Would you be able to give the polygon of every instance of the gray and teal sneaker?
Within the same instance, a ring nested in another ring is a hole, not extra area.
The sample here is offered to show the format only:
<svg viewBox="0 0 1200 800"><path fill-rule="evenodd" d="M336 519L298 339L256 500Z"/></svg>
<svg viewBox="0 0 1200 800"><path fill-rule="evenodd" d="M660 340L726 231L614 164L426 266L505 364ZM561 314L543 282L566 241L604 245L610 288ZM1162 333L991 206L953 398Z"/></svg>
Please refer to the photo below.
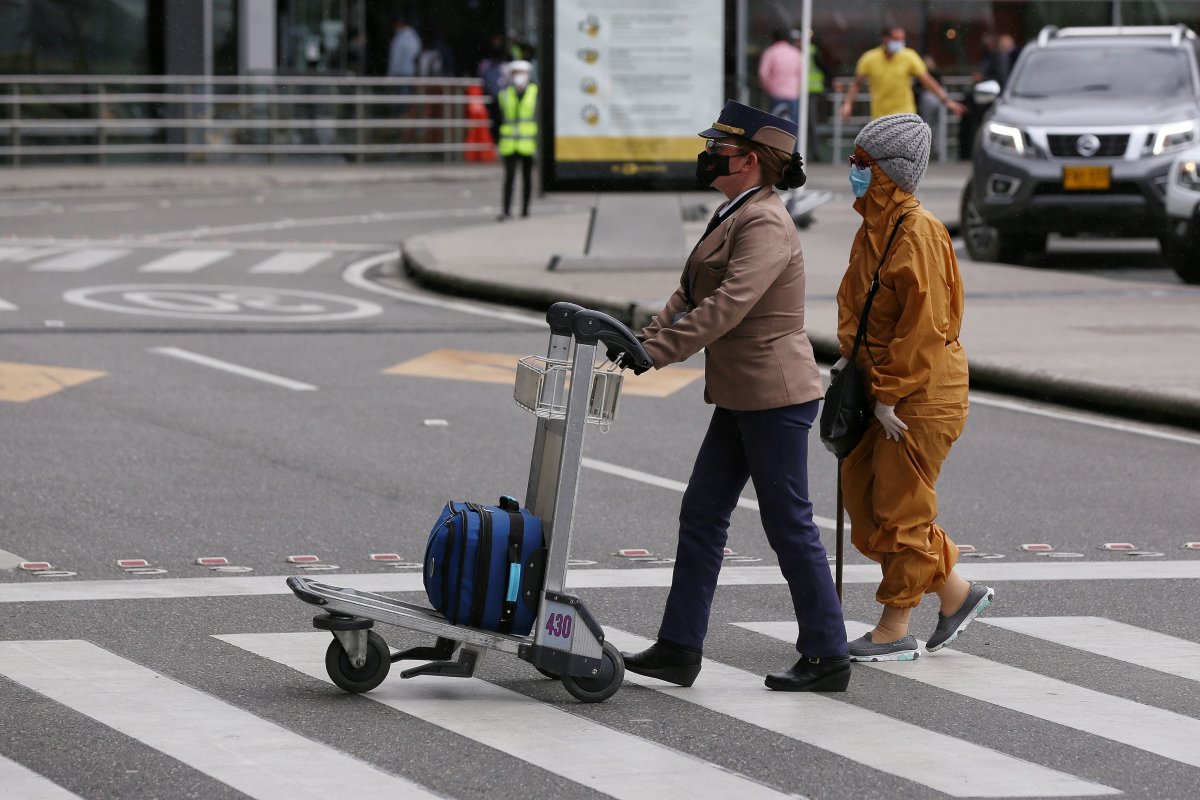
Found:
<svg viewBox="0 0 1200 800"><path fill-rule="evenodd" d="M925 648L929 652L935 652L956 639L974 619L991 605L995 593L993 589L981 583L972 583L967 597L958 611L949 616L938 614L938 623L934 632L929 638Z"/></svg>
<svg viewBox="0 0 1200 800"><path fill-rule="evenodd" d="M919 657L920 653L919 646L914 636L910 634L892 642L877 644L872 641L871 632L867 632L860 638L848 643L851 662L911 661Z"/></svg>

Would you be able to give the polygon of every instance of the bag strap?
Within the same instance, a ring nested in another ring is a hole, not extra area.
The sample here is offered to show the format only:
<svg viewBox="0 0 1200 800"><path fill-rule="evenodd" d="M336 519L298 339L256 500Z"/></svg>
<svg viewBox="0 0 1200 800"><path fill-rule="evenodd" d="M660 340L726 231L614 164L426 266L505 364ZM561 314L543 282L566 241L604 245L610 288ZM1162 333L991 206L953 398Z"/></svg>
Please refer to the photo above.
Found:
<svg viewBox="0 0 1200 800"><path fill-rule="evenodd" d="M509 529L506 553L505 595L502 605L498 633L510 633L515 622L517 607L519 601L520 581L518 580L515 594L510 583L519 575L522 563L522 549L524 541L524 517L521 512L505 511L509 518ZM514 577L513 565L517 565L517 570Z"/></svg>
<svg viewBox="0 0 1200 800"><path fill-rule="evenodd" d="M873 277L864 305L854 343L848 361L854 363L856 359L858 350L865 336L867 319L876 293L879 287L879 275L886 261L887 255L900 228L901 223L906 219L907 214L902 214L896 221L880 258L879 264Z"/></svg>

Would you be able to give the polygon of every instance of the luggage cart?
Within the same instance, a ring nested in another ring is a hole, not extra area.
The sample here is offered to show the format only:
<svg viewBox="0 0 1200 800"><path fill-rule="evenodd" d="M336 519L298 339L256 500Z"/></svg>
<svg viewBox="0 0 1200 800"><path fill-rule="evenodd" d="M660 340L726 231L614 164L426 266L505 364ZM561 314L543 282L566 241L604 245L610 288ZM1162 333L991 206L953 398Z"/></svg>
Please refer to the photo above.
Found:
<svg viewBox="0 0 1200 800"><path fill-rule="evenodd" d="M557 303L546 313L551 332L546 356L527 356L519 360L514 389L515 403L537 417L525 506L541 520L547 545L543 582L536 621L530 635L520 636L450 624L440 612L375 593L336 586L300 575L287 578L287 585L299 599L322 609L313 619L314 628L330 631L334 637L326 652L326 670L336 686L356 694L374 689L387 677L392 662L420 659L429 662L401 671L402 679L425 675L470 678L488 650L508 653L529 662L545 676L561 681L572 697L584 702L601 702L619 690L625 672L621 655L580 599L564 589L586 424L607 428L615 420L622 379L621 364L649 368L653 363L633 333L613 317L569 303ZM413 647L393 654L381 635L373 630L375 621L435 635L434 645ZM620 363L597 369L596 351L601 342L621 350ZM517 504L510 497L501 504Z"/></svg>

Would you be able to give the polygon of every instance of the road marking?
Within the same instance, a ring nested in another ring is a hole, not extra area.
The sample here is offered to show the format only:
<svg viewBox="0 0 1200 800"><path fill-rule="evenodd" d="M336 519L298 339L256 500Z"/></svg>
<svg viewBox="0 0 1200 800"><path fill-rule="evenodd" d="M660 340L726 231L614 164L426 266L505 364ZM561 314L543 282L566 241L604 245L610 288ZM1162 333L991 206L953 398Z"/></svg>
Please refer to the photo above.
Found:
<svg viewBox="0 0 1200 800"><path fill-rule="evenodd" d="M16 256L29 252L30 248L26 247L0 247L0 261L8 260Z"/></svg>
<svg viewBox="0 0 1200 800"><path fill-rule="evenodd" d="M537 328L549 331L544 315L524 315L510 311L503 311L460 301L451 301L432 296L407 292L381 285L366 278L366 274L373 269L389 262L398 261L401 252L397 250L368 257L352 263L345 267L342 274L343 280L354 287L370 293L380 294L408 303L447 310L470 315L485 317Z"/></svg>
<svg viewBox="0 0 1200 800"><path fill-rule="evenodd" d="M28 560L6 550L0 549L0 569L10 571L18 568L20 564L28 562Z"/></svg>
<svg viewBox="0 0 1200 800"><path fill-rule="evenodd" d="M870 767L956 797L1063 797L1120 794L1117 790L899 720L820 694L764 691L762 676L706 659L697 684L685 689L627 672L625 680L810 745ZM642 650L653 641L606 626L606 638L623 650ZM890 744L880 748L881 740Z"/></svg>
<svg viewBox="0 0 1200 800"><path fill-rule="evenodd" d="M1200 767L1200 720L1075 685L1067 682L958 651L946 649L908 662L865 663L861 665L1020 713L1109 740L1194 767ZM797 628L795 621L775 623L736 623L741 627L790 643L796 640ZM855 638L872 629L871 625L847 621L847 636Z"/></svg>
<svg viewBox="0 0 1200 800"><path fill-rule="evenodd" d="M138 271L144 273L190 273L195 272L209 265L232 255L232 250L189 250L176 251L141 266Z"/></svg>
<svg viewBox="0 0 1200 800"><path fill-rule="evenodd" d="M223 371L272 384L296 391L308 391L317 390L316 386L212 358L174 347L150 348L151 352L176 358Z"/></svg>
<svg viewBox="0 0 1200 800"><path fill-rule="evenodd" d="M404 376L427 377L513 385L518 361L521 357L517 355L440 348L383 370L384 374ZM621 390L623 395L667 397L702 377L704 371L673 366L662 370L656 370L637 376L625 374Z"/></svg>
<svg viewBox="0 0 1200 800"><path fill-rule="evenodd" d="M350 320L380 315L383 309L375 303L344 296L290 289L267 287L191 284L167 284L157 283L82 287L64 292L63 299L69 303L95 309L122 313L184 319L220 320L236 322L276 322L299 323Z"/></svg>
<svg viewBox="0 0 1200 800"><path fill-rule="evenodd" d="M647 797L721 800L794 797L700 759L634 735L618 731L477 678L452 681L390 681L362 696L527 762L612 797L641 800ZM329 636L319 633L293 633L219 635L215 638L329 684L324 662Z"/></svg>
<svg viewBox="0 0 1200 800"><path fill-rule="evenodd" d="M0 361L0 401L23 403L49 396L69 387L75 386L97 378L104 377L107 373L100 371L47 366Z"/></svg>
<svg viewBox="0 0 1200 800"><path fill-rule="evenodd" d="M373 212L297 219L289 217L267 222L248 223L215 227L195 227L177 231L159 233L143 237L146 241L168 241L181 238L202 237L288 229L309 229L315 227L341 226L357 224L373 224L406 220L419 220L423 219L442 220L454 218L492 217L498 212L495 208L486 206L475 209L431 209L397 212Z"/></svg>
<svg viewBox="0 0 1200 800"><path fill-rule="evenodd" d="M277 253L253 266L249 271L253 273L264 274L297 274L305 272L333 255L332 251L285 251Z"/></svg>
<svg viewBox="0 0 1200 800"><path fill-rule="evenodd" d="M0 297L0 311L9 311L18 310L17 306L7 301Z"/></svg>
<svg viewBox="0 0 1200 800"><path fill-rule="evenodd" d="M1175 433L1136 424L1114 421L1092 416L1045 408L1021 401L1004 399L971 393L969 397L969 403L998 408L1115 431L1191 445L1200 445L1200 436Z"/></svg>
<svg viewBox="0 0 1200 800"><path fill-rule="evenodd" d="M81 272L120 258L130 253L129 249L101 248L89 248L72 251L37 263L30 267L30 271L43 272Z"/></svg>
<svg viewBox="0 0 1200 800"><path fill-rule="evenodd" d="M76 640L0 641L0 674L259 800L323 799L344 794L346 785L370 795L409 798L435 798L433 794L409 780L387 773L332 748L310 740L205 693L182 684L85 641Z"/></svg>
<svg viewBox="0 0 1200 800"><path fill-rule="evenodd" d="M80 800L79 796L65 789L39 774L5 757L0 754L0 785L3 789L6 797L22 800Z"/></svg>
<svg viewBox="0 0 1200 800"><path fill-rule="evenodd" d="M1053 643L1190 680L1200 682L1200 644L1104 618L1084 616L1022 618L1006 617L979 618L981 622Z"/></svg>
<svg viewBox="0 0 1200 800"><path fill-rule="evenodd" d="M95 213L116 212L136 210L141 208L143 204L136 202L106 202L104 203L94 203L74 205L69 209L73 213Z"/></svg>
<svg viewBox="0 0 1200 800"><path fill-rule="evenodd" d="M0 603L162 599L169 598L286 595L285 575L246 577L213 577L162 579L138 583L122 579L43 584L0 582ZM1081 562L1075 561L959 563L957 567L967 579L989 582L1037 582L1091 580L1200 580L1200 560L1165 561ZM632 567L605 569L576 569L568 572L567 585L575 589L667 588L672 584L672 567ZM338 585L374 592L425 592L421 574L349 573L337 577ZM720 586L758 586L786 584L777 566L724 566L719 575ZM843 579L845 584L877 585L881 575L876 564L846 564Z"/></svg>
<svg viewBox="0 0 1200 800"><path fill-rule="evenodd" d="M651 474L638 470L590 458L584 457L581 462L582 466L601 472L681 493L688 487L686 483ZM836 530L836 520L814 514L813 521L820 527L832 530ZM758 512L760 508L757 501L741 496L736 503L737 507ZM851 530L848 520L845 524L845 531Z"/></svg>

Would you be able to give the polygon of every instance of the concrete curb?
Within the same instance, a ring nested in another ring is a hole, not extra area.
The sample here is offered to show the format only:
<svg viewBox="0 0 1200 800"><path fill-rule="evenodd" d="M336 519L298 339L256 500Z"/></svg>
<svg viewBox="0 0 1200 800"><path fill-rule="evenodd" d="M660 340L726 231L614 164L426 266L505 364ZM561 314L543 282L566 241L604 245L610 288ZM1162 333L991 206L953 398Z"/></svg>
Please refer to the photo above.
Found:
<svg viewBox="0 0 1200 800"><path fill-rule="evenodd" d="M1136 387L1108 385L1039 372L1018 369L981 360L970 360L970 387L974 389L1137 420L1200 430L1200 401L1149 391ZM404 272L423 287L444 293L543 311L555 302L564 300L606 312L633 328L643 326L662 307L637 304L623 306L582 294L516 286L449 273L439 268L422 237L416 237L405 244L402 260ZM809 333L817 359L831 363L839 357L836 337Z"/></svg>

